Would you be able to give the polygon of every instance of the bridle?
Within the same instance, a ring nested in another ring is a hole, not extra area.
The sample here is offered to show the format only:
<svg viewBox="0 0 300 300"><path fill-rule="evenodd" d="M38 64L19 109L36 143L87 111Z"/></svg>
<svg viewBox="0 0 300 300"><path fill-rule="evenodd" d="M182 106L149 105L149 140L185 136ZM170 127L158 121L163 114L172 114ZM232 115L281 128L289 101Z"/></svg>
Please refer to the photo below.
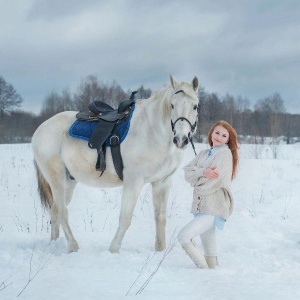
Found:
<svg viewBox="0 0 300 300"><path fill-rule="evenodd" d="M176 123L180 120L182 121L186 121L190 126L190 131L188 134L188 138L191 143L192 146L194 151L195 155L197 155L196 153L194 144L193 139L192 137L197 125L199 113L199 105L197 105L197 114L196 119L194 124L191 124L191 123L187 118L183 117L179 117L173 122L171 118L171 125L172 131L174 134L175 136L176 130L175 132L175 127ZM174 93L176 94L181 92L185 93L184 92L183 90L179 90Z"/></svg>

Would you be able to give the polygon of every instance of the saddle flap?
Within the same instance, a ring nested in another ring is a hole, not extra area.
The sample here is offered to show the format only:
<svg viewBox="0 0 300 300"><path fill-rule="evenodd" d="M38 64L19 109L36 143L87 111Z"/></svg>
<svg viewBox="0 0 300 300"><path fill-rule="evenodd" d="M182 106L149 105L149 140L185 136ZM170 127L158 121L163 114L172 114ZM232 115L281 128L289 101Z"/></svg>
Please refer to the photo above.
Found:
<svg viewBox="0 0 300 300"><path fill-rule="evenodd" d="M97 125L90 136L88 144L90 148L94 149L98 149L96 150L99 151L103 144L109 136L111 133L115 125L113 122L111 122L99 121Z"/></svg>

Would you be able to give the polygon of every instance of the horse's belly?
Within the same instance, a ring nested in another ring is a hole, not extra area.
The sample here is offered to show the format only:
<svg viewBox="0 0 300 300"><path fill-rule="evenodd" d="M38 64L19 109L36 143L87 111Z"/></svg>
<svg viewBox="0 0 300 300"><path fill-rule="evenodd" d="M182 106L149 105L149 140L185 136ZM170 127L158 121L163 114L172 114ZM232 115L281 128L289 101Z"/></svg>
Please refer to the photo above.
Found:
<svg viewBox="0 0 300 300"><path fill-rule="evenodd" d="M112 163L109 155L107 155L106 160L106 168L105 172L101 176L101 171L96 171L97 154L96 150L89 148L86 141L78 140L68 137L68 142L64 145L62 153L63 159L67 169L71 176L75 178L79 182L80 182L89 186L107 188L112 187L116 187L122 185L122 181L118 177L114 169L112 169Z"/></svg>
<svg viewBox="0 0 300 300"><path fill-rule="evenodd" d="M99 171L93 171L93 175L91 175L87 176L86 172L80 172L76 174L76 180L84 184L92 187L109 188L121 186L123 184L121 180L117 178L117 177L110 174L106 171L103 173L101 177L100 178L101 172Z"/></svg>

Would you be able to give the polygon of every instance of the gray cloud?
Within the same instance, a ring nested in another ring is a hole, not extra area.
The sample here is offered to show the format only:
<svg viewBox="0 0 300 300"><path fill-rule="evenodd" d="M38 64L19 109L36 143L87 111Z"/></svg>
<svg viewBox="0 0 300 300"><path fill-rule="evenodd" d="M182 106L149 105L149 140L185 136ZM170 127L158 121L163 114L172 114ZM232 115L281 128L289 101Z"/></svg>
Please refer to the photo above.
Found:
<svg viewBox="0 0 300 300"><path fill-rule="evenodd" d="M276 92L281 93L288 111L300 113L300 94L297 83L300 74L300 22L297 14L300 8L300 2L291 0L285 1L266 0L262 1L185 1L149 1L145 3L136 0L126 1L57 1L5 1L1 1L0 18L1 22L0 39L0 75L13 84L25 100L22 108L38 112L45 97L50 91L68 88L73 91L83 77L93 73L105 81L116 80L125 90L135 88L143 84L154 91L169 82L169 74L173 74L177 79L190 81L194 75L198 76L201 84L207 91L216 92L222 95L229 93L246 97L253 103Z"/></svg>

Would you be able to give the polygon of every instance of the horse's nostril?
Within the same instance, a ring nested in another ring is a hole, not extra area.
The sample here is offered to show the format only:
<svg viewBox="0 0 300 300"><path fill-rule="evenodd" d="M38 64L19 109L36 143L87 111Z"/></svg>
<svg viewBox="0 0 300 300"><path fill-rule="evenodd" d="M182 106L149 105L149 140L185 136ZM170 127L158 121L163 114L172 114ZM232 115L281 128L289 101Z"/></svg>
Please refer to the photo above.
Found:
<svg viewBox="0 0 300 300"><path fill-rule="evenodd" d="M176 137L173 138L173 143L176 144L178 143L178 138Z"/></svg>

